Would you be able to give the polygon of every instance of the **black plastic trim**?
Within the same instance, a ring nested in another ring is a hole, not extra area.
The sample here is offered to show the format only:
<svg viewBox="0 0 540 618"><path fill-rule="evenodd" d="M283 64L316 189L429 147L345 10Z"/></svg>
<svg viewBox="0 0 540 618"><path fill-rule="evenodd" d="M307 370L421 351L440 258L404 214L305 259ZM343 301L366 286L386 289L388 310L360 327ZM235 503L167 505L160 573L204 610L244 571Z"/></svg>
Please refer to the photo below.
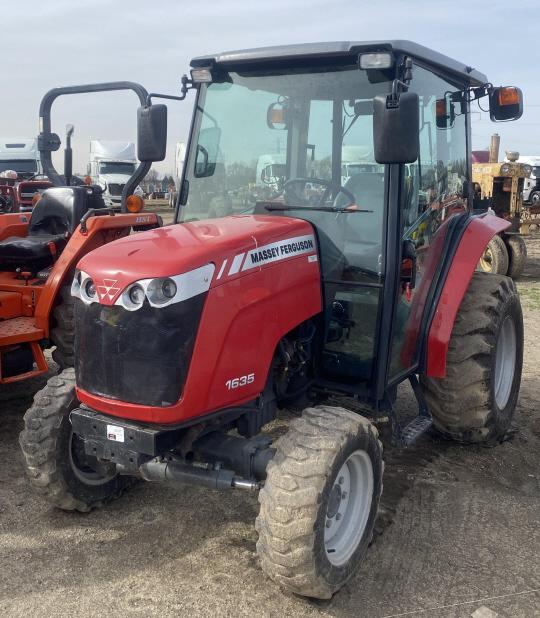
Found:
<svg viewBox="0 0 540 618"><path fill-rule="evenodd" d="M223 65L225 69L235 66L291 62L305 60L323 60L356 55L360 52L373 51L392 51L396 53L402 53L424 61L445 71L457 75L462 79L466 79L469 84L479 86L487 82L487 77L480 72L460 62L431 49L408 40L387 40L383 41L349 41L310 43L256 48L252 49L238 50L197 57L191 60L191 67L211 67L215 65Z"/></svg>

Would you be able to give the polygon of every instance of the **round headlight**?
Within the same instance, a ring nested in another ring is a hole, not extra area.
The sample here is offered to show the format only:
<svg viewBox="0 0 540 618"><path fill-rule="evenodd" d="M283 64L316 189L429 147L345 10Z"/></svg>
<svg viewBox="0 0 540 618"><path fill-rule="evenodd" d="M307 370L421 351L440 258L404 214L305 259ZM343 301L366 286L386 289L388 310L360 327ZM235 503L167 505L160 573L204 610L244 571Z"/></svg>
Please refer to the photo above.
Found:
<svg viewBox="0 0 540 618"><path fill-rule="evenodd" d="M177 286L174 280L170 278L158 278L151 281L148 286L147 291L148 298L151 304L156 305L163 305L167 303L176 296L177 290Z"/></svg>
<svg viewBox="0 0 540 618"><path fill-rule="evenodd" d="M139 285L133 285L129 290L129 300L135 305L142 305L144 301L145 295L143 288Z"/></svg>
<svg viewBox="0 0 540 618"><path fill-rule="evenodd" d="M506 163L505 163L501 166L500 170L502 174L507 174L511 171L511 167L510 164Z"/></svg>
<svg viewBox="0 0 540 618"><path fill-rule="evenodd" d="M522 167L522 169L523 173L528 174L530 175L532 171L532 166L531 166L527 164L523 164Z"/></svg>
<svg viewBox="0 0 540 618"><path fill-rule="evenodd" d="M166 299L171 299L176 295L177 289L176 283L171 279L168 278L163 280L161 287L161 291L163 295Z"/></svg>
<svg viewBox="0 0 540 618"><path fill-rule="evenodd" d="M95 297L96 295L96 290L95 285L92 279L87 279L84 285L84 291L87 297L91 299Z"/></svg>

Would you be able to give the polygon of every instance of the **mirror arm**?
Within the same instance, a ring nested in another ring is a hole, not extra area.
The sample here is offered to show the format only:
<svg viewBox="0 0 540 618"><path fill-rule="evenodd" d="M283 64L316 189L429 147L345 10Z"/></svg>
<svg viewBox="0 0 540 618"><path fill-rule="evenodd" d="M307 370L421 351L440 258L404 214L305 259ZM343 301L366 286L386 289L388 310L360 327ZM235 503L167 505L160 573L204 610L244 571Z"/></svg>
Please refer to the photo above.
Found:
<svg viewBox="0 0 540 618"><path fill-rule="evenodd" d="M183 75L181 79L182 86L181 87L181 96L156 93L148 93L146 100L146 106L150 106L152 103L151 101L152 97L157 98L181 101L185 99L189 90L194 88L193 81L186 76L188 75Z"/></svg>
<svg viewBox="0 0 540 618"><path fill-rule="evenodd" d="M401 92L406 92L408 88L408 84L398 79L394 79L392 83L392 89L391 94L387 95L386 104L387 109L394 108L399 108L399 96Z"/></svg>

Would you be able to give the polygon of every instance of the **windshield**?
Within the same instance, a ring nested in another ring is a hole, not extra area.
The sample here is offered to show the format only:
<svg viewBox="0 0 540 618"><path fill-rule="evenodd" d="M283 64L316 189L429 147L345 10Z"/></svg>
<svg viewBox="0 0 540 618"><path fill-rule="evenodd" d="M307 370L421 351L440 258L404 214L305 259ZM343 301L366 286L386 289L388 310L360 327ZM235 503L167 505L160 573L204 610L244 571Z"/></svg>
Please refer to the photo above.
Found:
<svg viewBox="0 0 540 618"><path fill-rule="evenodd" d="M538 178L540 178L540 166L533 166L532 169L531 177Z"/></svg>
<svg viewBox="0 0 540 618"><path fill-rule="evenodd" d="M99 173L103 175L112 174L128 175L131 176L134 172L135 168L135 164L128 162L100 162L99 167Z"/></svg>
<svg viewBox="0 0 540 618"><path fill-rule="evenodd" d="M381 267L385 167L375 163L373 145L373 96L389 92L390 82L381 73L371 80L355 66L305 71L291 69L281 73L230 73L223 82L201 85L194 127L186 169L189 191L186 203L179 211L179 221L200 220L240 213L281 214L307 219L324 232L340 250L358 256L357 265L377 273Z"/></svg>
<svg viewBox="0 0 540 618"><path fill-rule="evenodd" d="M37 162L34 160L19 160L15 159L13 160L0 160L0 172L8 170L12 170L16 171L20 173L37 173Z"/></svg>

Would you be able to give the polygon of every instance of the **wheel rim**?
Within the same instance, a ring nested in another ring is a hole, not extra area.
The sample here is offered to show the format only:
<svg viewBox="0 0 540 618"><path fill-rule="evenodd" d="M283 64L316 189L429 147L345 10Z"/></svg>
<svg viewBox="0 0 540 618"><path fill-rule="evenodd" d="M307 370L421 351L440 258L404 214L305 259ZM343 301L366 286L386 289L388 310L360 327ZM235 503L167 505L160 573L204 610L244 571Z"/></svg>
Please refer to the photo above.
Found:
<svg viewBox="0 0 540 618"><path fill-rule="evenodd" d="M482 270L486 272L491 272L493 267L493 255L491 250L488 245L485 250L480 259L480 265Z"/></svg>
<svg viewBox="0 0 540 618"><path fill-rule="evenodd" d="M504 320L498 336L496 347L495 376L495 401L499 409L504 409L508 402L512 388L514 378L516 362L517 340L515 326L510 316L507 316Z"/></svg>
<svg viewBox="0 0 540 618"><path fill-rule="evenodd" d="M540 202L540 193L535 193L532 195L531 202L536 205Z"/></svg>
<svg viewBox="0 0 540 618"><path fill-rule="evenodd" d="M347 562L356 550L362 538L370 514L373 496L373 469L371 460L365 451L357 450L351 454L341 468L335 479L328 501L325 522L324 540L327 558L333 566L340 566Z"/></svg>
<svg viewBox="0 0 540 618"><path fill-rule="evenodd" d="M116 472L107 472L104 474L100 469L101 467L96 457L86 455L84 448L84 442L71 431L69 443L69 460L70 466L75 476L83 483L89 485L97 486L105 484L111 480L116 476Z"/></svg>

